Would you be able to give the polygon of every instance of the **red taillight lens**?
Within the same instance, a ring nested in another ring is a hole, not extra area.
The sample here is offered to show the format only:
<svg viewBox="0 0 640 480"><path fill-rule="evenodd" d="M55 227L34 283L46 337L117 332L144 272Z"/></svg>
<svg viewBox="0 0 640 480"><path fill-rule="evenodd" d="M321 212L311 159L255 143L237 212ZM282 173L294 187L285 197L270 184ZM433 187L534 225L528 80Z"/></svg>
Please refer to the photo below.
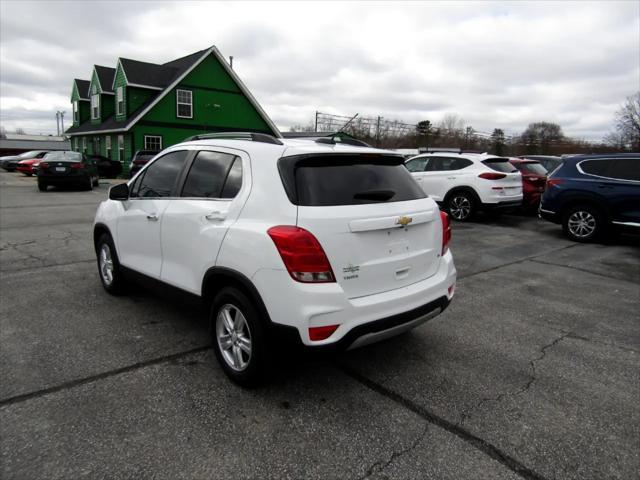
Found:
<svg viewBox="0 0 640 480"><path fill-rule="evenodd" d="M315 341L324 340L331 336L335 331L339 325L328 325L330 326L312 327L309 328L309 337L311 341Z"/></svg>
<svg viewBox="0 0 640 480"><path fill-rule="evenodd" d="M440 214L442 225L443 232L442 237L442 249L441 254L443 255L447 252L450 241L452 237L451 227L449 217L446 212L441 211Z"/></svg>
<svg viewBox="0 0 640 480"><path fill-rule="evenodd" d="M49 168L49 164L46 162L42 162L39 165L39 167L40 169L44 169Z"/></svg>
<svg viewBox="0 0 640 480"><path fill-rule="evenodd" d="M551 178L546 180L546 186L547 188L556 186L561 184L564 183L565 180L560 178Z"/></svg>
<svg viewBox="0 0 640 480"><path fill-rule="evenodd" d="M294 226L278 226L270 228L267 232L274 242L279 253L288 271L294 280L306 283L318 283L335 282L335 278L326 254L315 237L305 229Z"/></svg>
<svg viewBox="0 0 640 480"><path fill-rule="evenodd" d="M506 174L501 173L485 172L486 173L481 173L478 178L481 178L489 180L495 180L502 179L506 177Z"/></svg>
<svg viewBox="0 0 640 480"><path fill-rule="evenodd" d="M82 163L73 163L69 166L73 169L80 170L85 168L85 165Z"/></svg>

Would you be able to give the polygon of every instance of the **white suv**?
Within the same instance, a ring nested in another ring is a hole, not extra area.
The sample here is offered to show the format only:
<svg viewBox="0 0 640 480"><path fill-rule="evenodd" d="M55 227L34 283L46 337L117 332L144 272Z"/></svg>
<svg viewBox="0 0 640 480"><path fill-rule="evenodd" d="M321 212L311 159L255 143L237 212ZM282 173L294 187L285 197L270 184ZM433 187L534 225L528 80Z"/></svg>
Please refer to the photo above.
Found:
<svg viewBox="0 0 640 480"><path fill-rule="evenodd" d="M447 215L440 212L435 202L424 194L403 166L403 157L385 150L306 140L286 140L259 134L208 134L165 149L126 184L113 186L95 216L94 239L100 278L105 289L112 294L124 293L128 273L138 273L201 297L209 306L214 350L223 369L231 379L245 386L260 382L271 359L270 350L276 338L292 337L306 346L351 348L371 343L410 329L444 311L454 294L456 272L449 248L450 228Z"/></svg>
<svg viewBox="0 0 640 480"><path fill-rule="evenodd" d="M511 208L521 205L523 196L521 174L507 159L487 154L439 151L419 155L406 161L406 166L426 194L444 207L455 220L463 221L471 219L478 210L494 210L500 208Z"/></svg>

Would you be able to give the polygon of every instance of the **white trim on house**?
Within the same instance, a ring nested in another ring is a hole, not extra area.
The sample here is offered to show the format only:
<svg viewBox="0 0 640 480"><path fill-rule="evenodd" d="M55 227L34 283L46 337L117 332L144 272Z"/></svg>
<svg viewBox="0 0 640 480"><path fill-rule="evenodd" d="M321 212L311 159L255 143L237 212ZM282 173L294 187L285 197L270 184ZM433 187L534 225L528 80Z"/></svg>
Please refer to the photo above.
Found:
<svg viewBox="0 0 640 480"><path fill-rule="evenodd" d="M144 145L144 149L147 150L152 150L161 151L162 149L162 136L156 135L144 135L143 139ZM149 147L147 144L147 139L158 139L158 142L159 146L156 150L156 148Z"/></svg>
<svg viewBox="0 0 640 480"><path fill-rule="evenodd" d="M76 100L72 102L73 108L73 122L75 123L79 123L79 116L80 118L79 111L79 102L80 101Z"/></svg>
<svg viewBox="0 0 640 480"><path fill-rule="evenodd" d="M161 87L158 87L146 85L130 83L127 83L127 86L132 87L142 88L156 90L160 91L165 90Z"/></svg>
<svg viewBox="0 0 640 480"><path fill-rule="evenodd" d="M125 78L125 84L129 85L128 84L128 79L126 75L126 72L123 67L121 63L121 59L119 56L118 60L116 70L112 84L112 90L116 91L115 90L115 80L116 82L118 68L120 68L122 71Z"/></svg>
<svg viewBox="0 0 640 480"><path fill-rule="evenodd" d="M102 118L101 117L100 93L96 93L91 95L91 119L94 120Z"/></svg>
<svg viewBox="0 0 640 480"><path fill-rule="evenodd" d="M86 141L86 137L82 137L82 153L86 153L87 149Z"/></svg>
<svg viewBox="0 0 640 480"><path fill-rule="evenodd" d="M179 118L193 119L193 91L184 89L176 89L176 117ZM180 115L180 105L185 106L189 106L190 110L190 115ZM189 98L189 102L180 101L180 93L184 94L188 94Z"/></svg>
<svg viewBox="0 0 640 480"><path fill-rule="evenodd" d="M124 86L120 85L122 86L117 87L116 92L116 115L125 115L124 89ZM122 106L122 112L120 108Z"/></svg>

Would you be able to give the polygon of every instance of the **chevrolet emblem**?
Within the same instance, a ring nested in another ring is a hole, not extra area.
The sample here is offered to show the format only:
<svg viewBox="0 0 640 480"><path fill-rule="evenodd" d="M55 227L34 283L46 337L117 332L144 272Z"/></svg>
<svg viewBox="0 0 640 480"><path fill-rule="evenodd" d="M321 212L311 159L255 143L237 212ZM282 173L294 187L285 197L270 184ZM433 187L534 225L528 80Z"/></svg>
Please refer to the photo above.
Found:
<svg viewBox="0 0 640 480"><path fill-rule="evenodd" d="M396 223L397 225L406 226L412 222L413 221L412 217L404 216L400 216L396 221Z"/></svg>

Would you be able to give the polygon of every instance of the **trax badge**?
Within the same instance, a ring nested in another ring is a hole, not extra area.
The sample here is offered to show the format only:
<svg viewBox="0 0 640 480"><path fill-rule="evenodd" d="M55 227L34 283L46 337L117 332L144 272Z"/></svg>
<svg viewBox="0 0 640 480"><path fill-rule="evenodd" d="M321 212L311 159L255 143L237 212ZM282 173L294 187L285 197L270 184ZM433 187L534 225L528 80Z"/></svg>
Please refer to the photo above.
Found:
<svg viewBox="0 0 640 480"><path fill-rule="evenodd" d="M396 220L396 223L397 225L406 226L412 222L412 217L402 216Z"/></svg>

